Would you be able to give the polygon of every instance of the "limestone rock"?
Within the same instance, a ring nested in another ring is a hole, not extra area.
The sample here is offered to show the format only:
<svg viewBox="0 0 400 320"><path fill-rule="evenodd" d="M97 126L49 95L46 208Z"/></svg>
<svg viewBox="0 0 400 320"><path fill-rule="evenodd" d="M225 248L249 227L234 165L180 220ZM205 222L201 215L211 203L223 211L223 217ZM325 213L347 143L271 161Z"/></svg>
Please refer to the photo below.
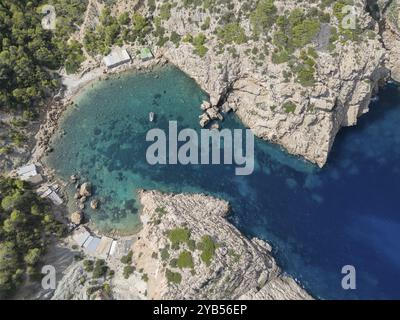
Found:
<svg viewBox="0 0 400 320"><path fill-rule="evenodd" d="M92 188L90 183L86 182L80 186L80 188L79 193L81 197L90 197L92 194Z"/></svg>
<svg viewBox="0 0 400 320"><path fill-rule="evenodd" d="M281 145L291 154L298 155L322 167L326 162L336 136L342 127L356 125L358 118L367 112L372 95L376 93L379 85L391 75L393 79L400 79L398 43L400 36L398 21L398 1L382 0L354 0L354 6L359 38L355 41L351 40L339 39L330 45L332 31L340 29L340 21L334 17L333 2L328 5L321 6L323 0L311 1L292 1L274 0L278 15L285 15L295 8L309 12L321 7L331 18L329 23L321 22L318 34L307 45L295 50L289 63L274 63L271 53L279 49L268 38L274 38L275 27L270 28L260 39L254 39L251 23L245 16L238 15L243 10L241 1L231 1L229 6L219 3L215 3L215 10L210 11L199 6L183 6L182 0L178 0L177 5L170 8L171 19L162 20L162 26L168 33L175 32L182 37L189 35L194 36L202 32L206 40L205 47L209 50L200 58L191 42L181 41L178 45L168 42L161 47L154 46L155 58L162 62L169 61L195 80L209 96L208 102L204 102L199 109L205 113L199 117L200 127L206 127L211 120L223 120L221 113L234 110L239 119L260 138ZM229 14L239 22L249 40L234 46L234 54L226 46L222 49L220 39L214 35L216 28L221 26L220 19ZM296 68L290 65L301 56L301 52L315 48L313 84L305 85L299 83ZM154 11L145 1L130 8L140 11L143 16L155 17L161 13L158 5ZM157 43L158 39L148 34L148 43ZM211 18L209 27L205 29L202 26L206 18ZM284 104L289 101L294 104L294 108L285 109ZM253 48L263 55L261 59L252 53ZM131 52L139 49L133 46Z"/></svg>
<svg viewBox="0 0 400 320"><path fill-rule="evenodd" d="M80 225L83 222L84 216L83 212L79 211L75 211L77 212L72 213L70 219L72 223L76 225Z"/></svg>
<svg viewBox="0 0 400 320"><path fill-rule="evenodd" d="M100 202L96 199L95 199L91 201L90 204L91 208L94 210L98 209L99 203Z"/></svg>
<svg viewBox="0 0 400 320"><path fill-rule="evenodd" d="M208 115L207 113L203 113L200 117L200 122L199 122L201 127L204 128L211 120Z"/></svg>
<svg viewBox="0 0 400 320"><path fill-rule="evenodd" d="M312 299L293 279L281 276L281 272L270 252L270 245L259 239L248 240L232 225L225 219L229 211L229 203L210 196L198 194L165 194L154 191L140 191L139 195L143 210L141 216L143 226L132 248L136 269L148 275L147 290L149 299L239 299L243 298L256 299ZM189 238L174 248L168 235L174 231L180 234L187 232ZM179 258L182 254L186 256L193 267L184 268L174 267L172 261ZM212 252L205 263L201 249L196 249L196 245L205 242ZM171 272L176 275L171 277L180 283L176 284L169 279L167 275L171 276Z"/></svg>

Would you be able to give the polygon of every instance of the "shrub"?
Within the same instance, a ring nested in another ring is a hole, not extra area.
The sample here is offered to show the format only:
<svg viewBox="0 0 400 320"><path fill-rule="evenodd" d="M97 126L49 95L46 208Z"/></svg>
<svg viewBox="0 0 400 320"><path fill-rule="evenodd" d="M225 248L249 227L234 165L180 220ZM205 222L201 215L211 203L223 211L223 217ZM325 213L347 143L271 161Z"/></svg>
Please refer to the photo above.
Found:
<svg viewBox="0 0 400 320"><path fill-rule="evenodd" d="M292 103L294 102L288 101L283 104L283 108L286 113L294 113L296 109L296 104Z"/></svg>
<svg viewBox="0 0 400 320"><path fill-rule="evenodd" d="M223 27L217 29L217 35L220 40L223 44L233 44L231 43L241 44L245 43L247 40L244 29L237 23L231 23L227 24Z"/></svg>
<svg viewBox="0 0 400 320"><path fill-rule="evenodd" d="M182 244L188 242L190 238L190 231L186 229L182 228L177 228L175 229L169 230L167 234L170 241L173 246Z"/></svg>
<svg viewBox="0 0 400 320"><path fill-rule="evenodd" d="M208 48L204 45L206 41L206 38L204 34L202 33L201 33L194 37L192 43L195 48L195 53L201 57L206 56L204 55L208 52Z"/></svg>
<svg viewBox="0 0 400 320"><path fill-rule="evenodd" d="M149 278L147 274L146 273L142 275L142 280L146 282L150 281L149 280Z"/></svg>
<svg viewBox="0 0 400 320"><path fill-rule="evenodd" d="M250 20L252 25L253 31L256 35L258 35L266 31L275 23L276 17L277 9L274 4L274 0L260 0L257 5L255 10L251 13Z"/></svg>
<svg viewBox="0 0 400 320"><path fill-rule="evenodd" d="M103 259L100 259L96 261L93 271L93 278L100 278L106 275L108 268Z"/></svg>
<svg viewBox="0 0 400 320"><path fill-rule="evenodd" d="M171 260L169 264L172 268L176 268L177 266L177 260L178 259L175 258L171 259Z"/></svg>
<svg viewBox="0 0 400 320"><path fill-rule="evenodd" d="M123 275L125 279L128 279L129 278L132 273L133 275L134 269L134 267L132 266L128 265L124 267L123 271Z"/></svg>
<svg viewBox="0 0 400 320"><path fill-rule="evenodd" d="M194 251L196 247L196 243L195 241L191 239L192 240L189 240L187 244L190 251Z"/></svg>
<svg viewBox="0 0 400 320"><path fill-rule="evenodd" d="M182 277L180 273L178 272L174 272L168 269L166 269L166 273L165 273L167 280L169 283L180 284L182 280Z"/></svg>
<svg viewBox="0 0 400 320"><path fill-rule="evenodd" d="M124 264L131 264L132 262L132 260L133 252L130 250L127 255L123 256L120 261Z"/></svg>
<svg viewBox="0 0 400 320"><path fill-rule="evenodd" d="M168 253L169 248L168 244L167 246L160 250L160 254L162 261L166 261L170 256L169 251Z"/></svg>
<svg viewBox="0 0 400 320"><path fill-rule="evenodd" d="M192 255L189 251L185 251L181 252L177 260L177 265L180 269L187 268L192 268L194 267Z"/></svg>
<svg viewBox="0 0 400 320"><path fill-rule="evenodd" d="M202 237L201 241L198 246L198 248L202 251L201 256L200 256L202 260L207 266L210 265L212 259L214 255L216 248L215 244L211 237L208 235L206 235Z"/></svg>

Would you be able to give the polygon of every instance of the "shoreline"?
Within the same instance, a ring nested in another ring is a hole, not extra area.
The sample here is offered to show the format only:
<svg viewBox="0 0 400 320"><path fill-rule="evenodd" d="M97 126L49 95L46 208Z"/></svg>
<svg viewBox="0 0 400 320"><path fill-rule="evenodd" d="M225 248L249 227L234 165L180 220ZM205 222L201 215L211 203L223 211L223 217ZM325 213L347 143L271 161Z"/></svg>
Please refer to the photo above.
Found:
<svg viewBox="0 0 400 320"><path fill-rule="evenodd" d="M61 187L61 191L64 201L63 205L68 215L72 214L68 204L70 200L66 189L71 183L56 175L55 170L48 167L43 158L47 153L52 151L52 141L60 129L60 123L66 111L74 106L74 100L86 89L91 85L99 81L107 81L112 77L121 76L126 73L141 72L149 72L153 71L155 67L167 65L169 61L162 56L146 62L134 60L130 63L110 70L103 66L101 66L97 63L94 68L91 65L78 74L66 75L61 74L62 80L62 86L58 94L53 97L47 104L42 116L38 121L38 130L31 138L33 143L28 148L27 163L38 164L41 168L44 182L57 181ZM92 221L90 221L85 224L94 232L115 237L128 236L136 234L140 231L140 227L128 232L119 233L113 229L111 232L101 232Z"/></svg>
<svg viewBox="0 0 400 320"><path fill-rule="evenodd" d="M175 299L219 299L223 297L236 300L292 300L315 299L295 278L282 271L276 262L271 245L266 241L246 236L227 220L230 213L230 205L227 201L202 193L165 193L157 191L138 189L137 193L142 207L140 218L143 226L137 236L132 236L129 249L132 253L132 260L128 263L123 262L120 256L107 257L107 264L115 273L113 277L101 280L99 284L108 282L112 289L111 297L117 299L149 300L154 299L166 300ZM57 299L90 299L87 293L88 285L79 280L89 275L81 261L74 261L66 269L53 294L49 293L46 298ZM189 237L194 244L202 242L208 235L215 246L209 261L206 264L201 255L202 249L198 246L186 248L190 243L181 244L181 248L171 247L168 232L184 228L190 233ZM169 258L173 260L182 250L190 250L193 264L192 268L178 268L166 263ZM171 282L168 278L168 273L171 269L180 274L182 282ZM133 271L127 278L123 275L127 266L131 267ZM169 251L168 258L162 257L165 250ZM69 243L73 237L68 237L63 243ZM95 299L102 299L101 290ZM96 256L88 256L84 259L96 259ZM232 279L229 281L219 281L222 279ZM203 292L199 289L206 287Z"/></svg>
<svg viewBox="0 0 400 320"><path fill-rule="evenodd" d="M34 137L36 141L30 153L29 162L37 162L42 164L41 160L47 149L51 144L51 140L59 127L59 123L65 111L74 104L74 99L88 87L98 81L107 81L110 77L123 75L124 73L137 72L149 72L157 66L163 66L170 62L162 56L147 62L134 61L129 64L121 66L111 70L107 70L107 68L98 65L94 68L87 68L79 74L67 75L61 75L62 79L62 86L59 93L55 96L52 99L47 105L44 115L39 128Z"/></svg>
<svg viewBox="0 0 400 320"><path fill-rule="evenodd" d="M63 89L62 95L64 95L62 99L55 97L49 105L42 123L39 130L35 135L36 143L30 158L30 162L38 163L42 168L45 180L55 180L62 185L61 191L65 201L63 207L69 216L70 212L68 204L70 200L65 188L72 182L65 181L56 175L53 169L49 168L42 159L50 146L55 135L60 128L60 122L64 112L73 106L75 98L84 90L89 86L97 81L106 81L111 77L120 76L125 73L138 72L149 72L158 66L163 66L167 64L168 60L164 58L155 59L144 68L133 63L127 66L105 73L103 68L98 67L85 72L84 76L74 80L72 85ZM90 233L100 236L109 236L116 240L127 239L131 239L133 249L141 233L148 223L141 204L138 212L139 220L139 224L137 228L127 233L119 233L115 230L108 232L103 232L98 229L94 223L90 220L82 225L88 229ZM72 232L66 238L61 241L57 241L50 249L54 255L60 254L67 251L69 257L78 251L74 250L75 243L72 239ZM71 272L79 267L79 262L73 261L70 265L66 266L62 271L62 279L68 282L68 278ZM138 273L134 275L131 284L136 288L132 291L138 290L137 298L145 298L145 296L141 296L138 288L143 287L143 281ZM115 257L108 257L107 262L110 266L120 273L121 269L119 260ZM120 274L115 281L119 290L125 290L124 294L130 295L129 288L121 289L123 282ZM85 256L90 259L94 257L85 252L82 248L77 252L83 252ZM139 189L134 192L139 197L145 190ZM306 289L294 279L287 277L294 281L302 290ZM38 295L46 299L48 295L39 291ZM191 197L195 197L199 195L195 194L189 193L184 196ZM251 241L247 236L241 233L242 238ZM117 296L124 296L117 292ZM203 194L204 198L210 195ZM76 77L74 74L70 79ZM54 297L54 293L49 295Z"/></svg>

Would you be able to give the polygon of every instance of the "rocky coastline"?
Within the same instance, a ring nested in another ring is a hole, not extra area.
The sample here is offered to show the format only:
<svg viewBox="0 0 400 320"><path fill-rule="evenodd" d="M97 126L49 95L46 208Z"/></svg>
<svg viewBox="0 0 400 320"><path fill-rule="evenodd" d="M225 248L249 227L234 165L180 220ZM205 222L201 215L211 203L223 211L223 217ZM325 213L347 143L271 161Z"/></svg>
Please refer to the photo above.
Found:
<svg viewBox="0 0 400 320"><path fill-rule="evenodd" d="M142 206L141 219L143 226L133 247L135 268L146 274L148 298L154 299L312 299L291 277L283 276L272 255L270 245L259 239L248 239L226 220L229 209L229 203L210 196L199 194L165 194L160 192L140 190L139 195Z"/></svg>
<svg viewBox="0 0 400 320"><path fill-rule="evenodd" d="M31 161L36 163L47 152L51 152L50 139L57 130L58 121L67 107L73 106L73 99L83 88L97 80L107 80L110 76L129 71L151 70L154 66L170 63L176 66L195 80L202 89L209 94L211 100L199 108L201 126L207 126L210 122L214 129L219 127L218 121L223 121L223 114L233 110L243 124L251 129L256 136L279 145L289 153L303 157L321 167L326 163L336 135L341 127L356 125L358 117L369 111L368 107L373 96L388 79L400 80L400 71L398 70L400 34L397 22L389 19L391 9L394 5L388 1L379 1L380 15L376 21L366 9L367 0L355 0L359 3L356 15L363 28L374 34L367 41L339 43L333 55L325 46L318 49L316 78L313 86L305 87L294 81L289 81L282 76L287 68L286 64L274 64L268 56L262 66L255 66L251 58L245 53L258 43L252 39L249 43L236 46L238 53L234 58L229 52L217 55L210 50L203 58L194 53L192 44L183 42L178 46L168 43L163 47L154 46L153 51L155 59L145 62L135 59L129 64L109 70L101 66L101 57L91 58L84 63L79 74L69 75L61 74L63 87L51 102L35 138L37 142L32 152ZM205 14L191 8L182 10L171 8L171 20L165 22L165 28L183 35L198 31L196 25L190 27L185 23L189 16L193 20L202 21ZM219 45L209 32L203 30L204 34L210 37L209 47L215 49ZM136 8L145 16L149 15L147 6L135 4ZM280 11L293 9L293 2L278 5ZM92 9L98 5L96 1L90 1L87 11L100 12ZM278 107L290 103L293 109L288 112ZM138 50L137 46L128 45L128 50L132 54ZM303 10L309 10L314 6L302 5ZM92 28L91 24L85 24L82 28ZM314 45L320 46L317 38ZM148 40L154 43L155 39Z"/></svg>
<svg viewBox="0 0 400 320"><path fill-rule="evenodd" d="M123 276L123 264L117 260L108 259L107 263L115 270L115 275L107 280L109 284L107 295L100 289L94 299L157 299L161 300L180 299L195 299L300 300L313 298L302 287L291 278L282 273L272 255L270 245L259 239L248 239L226 220L230 205L225 201L201 194L166 194L156 191L138 191L142 207L141 215L142 229L135 235L131 249L133 261L125 267L132 268L133 272L128 278ZM87 295L90 281L78 281L91 278L81 262L75 262L67 269L64 276L58 284L52 299L92 299L91 294Z"/></svg>
<svg viewBox="0 0 400 320"><path fill-rule="evenodd" d="M222 121L220 115L225 111L233 110L242 122L261 138L280 145L291 154L299 155L321 167L325 165L336 135L341 127L355 125L358 117L367 112L372 97L387 79L400 80L399 59L400 38L397 26L388 21L376 21L364 10L366 1L358 0L362 8L356 13L365 28L373 26L374 37L362 43L348 43L337 48L337 55L333 56L324 49L318 52L316 85L306 89L293 81L288 82L282 76L286 66L273 64L269 57L263 66L257 66L243 53L257 45L255 41L238 47L240 58L234 58L227 52L221 55L214 55L212 50L201 59L194 53L192 44L184 43L177 46L170 44L162 48L154 47L155 59L146 63L135 61L130 64L107 72L97 62L84 65L82 73L68 77L63 74L65 86L50 104L45 117L35 137L36 143L29 162L38 164L47 152L51 152L51 139L58 130L58 125L64 111L74 105L74 97L86 86L99 79L106 80L112 75L134 70L149 70L157 65L172 63L195 80L210 96L210 104L203 108L203 125L207 125L211 120ZM312 299L293 279L282 275L272 256L270 245L258 239L248 240L224 219L229 209L229 204L224 201L203 195L181 195L163 194L156 191L139 191L143 209L141 217L143 225L133 246L135 275L122 292L122 275L115 280L114 293L116 297L176 299ZM176 228L190 230L190 239L200 243L205 235L214 242L213 259L209 266L201 258L202 248L191 251L187 242L179 243L179 248L172 252L172 243L166 234ZM171 9L172 18L165 24L168 28L182 34L187 33L187 16L199 22L204 19L204 15L196 10L193 15L186 10ZM172 259L179 260L182 249L191 253L193 267L173 267L169 265ZM82 266L73 263L61 281L61 287L82 274ZM296 106L292 112L276 109L288 102ZM162 251L168 244L171 257L165 261L161 260ZM54 172L44 166L44 175L49 179L56 179ZM75 298L90 298L76 287L71 287L78 292ZM288 1L280 10L293 8L294 2ZM208 45L211 49L217 47L218 43L214 38ZM383 16L387 10L387 2L381 0ZM181 276L179 284L168 278L176 279L178 271ZM148 7L141 7L142 14L147 15ZM198 28L193 26L193 32L199 32ZM227 280L228 272L233 278ZM60 298L67 298L62 295L54 295ZM131 47L132 52L137 48Z"/></svg>
<svg viewBox="0 0 400 320"><path fill-rule="evenodd" d="M397 79L399 55L397 51L399 38L392 30L388 36L388 24L382 20L376 21L366 10L367 1L359 0L355 2L357 25L364 30L370 30L371 36L364 41L337 43L334 53L330 52L323 38L315 38L317 50L315 82L312 86L304 86L283 76L287 70L287 64L274 64L269 56L261 66L255 66L252 59L244 53L261 44L254 41L235 47L237 54L236 59L228 52L217 56L212 49L201 59L194 54L190 44L184 44L178 47L172 46L163 49L165 57L198 82L203 89L210 94L211 105L223 109L233 110L242 122L253 131L256 136L281 146L291 154L301 156L323 168L326 163L335 138L341 127L357 125L357 118L366 113L372 97L376 94L379 89L390 77ZM187 32L186 17L189 13L176 10L172 15L177 18L170 21L168 27L179 33ZM301 8L308 10L316 6L304 2L296 4L291 1L275 1L280 12ZM204 20L203 13L197 12L194 19L198 21ZM289 103L293 108L288 112L279 107ZM218 41L211 39L210 47L218 47ZM383 10L381 20L388 14ZM250 27L246 24L245 30Z"/></svg>

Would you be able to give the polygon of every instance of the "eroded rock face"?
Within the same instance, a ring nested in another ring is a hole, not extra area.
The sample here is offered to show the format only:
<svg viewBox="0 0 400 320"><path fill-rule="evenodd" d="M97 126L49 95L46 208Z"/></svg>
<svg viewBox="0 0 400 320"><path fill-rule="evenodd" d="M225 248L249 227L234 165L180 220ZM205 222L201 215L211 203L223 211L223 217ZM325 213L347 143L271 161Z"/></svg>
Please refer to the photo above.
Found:
<svg viewBox="0 0 400 320"><path fill-rule="evenodd" d="M391 72L391 76L395 81L400 82L400 1L386 1L385 4L382 4L383 16L384 30L382 36L383 42L388 52L388 58L387 65Z"/></svg>
<svg viewBox="0 0 400 320"><path fill-rule="evenodd" d="M289 61L277 62L272 58L279 50L276 35L279 28L276 23L256 37L251 17L261 0L231 1L214 0L212 7L204 8L201 3L178 0L168 8L168 17L157 20L165 32L164 36L176 35L182 39L175 43L168 41L159 47L160 38L149 32L145 39L158 59L166 58L194 79L210 96L211 107L235 111L237 115L258 137L283 146L289 153L301 156L322 167L326 162L336 135L341 127L355 125L359 116L367 112L371 96L377 92L378 85L392 73L393 79L399 79L398 60L398 42L400 38L392 29L392 34L385 34L386 28L382 28L381 23L399 2L388 0L354 0L355 29L343 37L341 7L335 8L336 2L346 4L343 0L330 2L322 1L275 0L276 15L288 17L296 8L319 19L319 30L311 40L291 52ZM153 8L147 2L129 1L123 3L118 1L113 10L116 15L130 8L148 19L151 24L161 16L163 3L157 0ZM299 81L296 69L302 66L301 55L315 49L313 82ZM236 22L241 28L228 35L228 40L221 40L220 31L226 25L234 26ZM214 124L204 106L198 110L204 115L199 118L200 126L209 126ZM204 35L203 54L199 54L193 39L200 34ZM237 32L243 32L246 41L231 40ZM130 52L136 52L141 46L133 44ZM288 37L293 37L289 28ZM193 41L184 41L185 37ZM326 17L321 20L321 13Z"/></svg>
<svg viewBox="0 0 400 320"><path fill-rule="evenodd" d="M87 293L87 289L89 288L88 283L81 283L85 276L85 272L82 263L77 263L72 265L67 271L62 280L58 282L57 287L51 300L68 300L72 299L77 300L89 300L89 297Z"/></svg>
<svg viewBox="0 0 400 320"><path fill-rule="evenodd" d="M148 277L148 299L307 299L311 298L295 281L281 275L280 270L270 252L272 248L266 243L258 239L246 239L237 229L227 222L225 218L229 210L229 203L209 196L197 194L165 194L153 191L141 191L139 195L143 210L141 217L143 226L133 247L133 260L136 268Z"/></svg>
<svg viewBox="0 0 400 320"><path fill-rule="evenodd" d="M303 156L308 160L321 166L325 164L337 133L341 127L355 125L359 116L367 112L372 94L376 92L379 81L389 75L388 71L384 63L386 52L380 40L377 23L365 10L364 1L354 1L360 3L356 8L357 20L361 28L370 34L361 41L341 43L337 42L331 51L326 48L331 33L330 26L321 25L321 39L315 39L318 57L316 61L316 71L314 85L305 86L297 82L294 78L288 79L283 76L288 70L288 63L276 64L272 62L272 55L266 56L265 60L256 65L246 52L256 47L262 47L262 43L252 40L240 45L234 45L237 57L233 57L228 51L217 55L213 49L218 47L218 41L211 37L207 44L210 49L206 55L201 59L195 54L190 44L183 44L178 47L171 46L163 50L163 55L198 82L202 88L210 94L211 105L217 105L222 98L227 97L227 102L246 126L252 129L256 136L281 145L291 154ZM195 32L194 27L187 28L186 20L190 13L180 9L172 13L175 18L166 23L167 27L181 34ZM295 4L290 1L274 1L280 12L293 9ZM193 20L201 22L205 19L206 13L195 12L190 15ZM316 6L302 2L297 5L307 11ZM283 106L288 103L295 105L294 110L287 111ZM243 21L242 26L251 33L248 21ZM239 4L235 4L235 10L239 8ZM330 25L335 25L333 17Z"/></svg>

